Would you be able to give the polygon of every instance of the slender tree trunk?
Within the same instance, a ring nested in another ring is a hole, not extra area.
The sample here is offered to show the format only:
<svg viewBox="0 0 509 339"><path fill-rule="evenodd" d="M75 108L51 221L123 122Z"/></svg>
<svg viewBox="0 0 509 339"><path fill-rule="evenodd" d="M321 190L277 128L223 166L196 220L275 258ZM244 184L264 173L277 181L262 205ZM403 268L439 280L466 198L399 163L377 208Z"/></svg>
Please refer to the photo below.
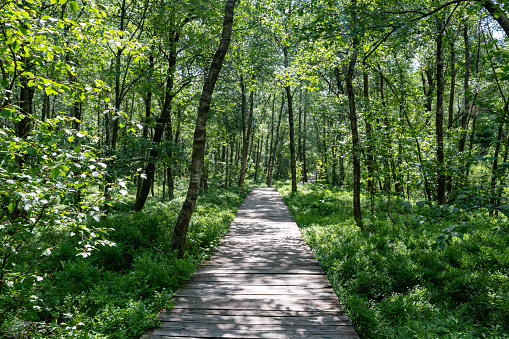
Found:
<svg viewBox="0 0 509 339"><path fill-rule="evenodd" d="M367 69L365 63L363 66L363 90L365 113L366 141L367 142L366 153L366 163L368 170L368 177L367 181L368 191L370 195L370 200L373 205L374 194L375 196L374 173L373 141L371 119L372 113L371 115L369 104L369 79ZM383 77L382 80L383 83Z"/></svg>
<svg viewBox="0 0 509 339"><path fill-rule="evenodd" d="M303 125L302 146L302 179L303 183L308 181L307 173L308 169L306 155L306 150L307 128L306 122L307 118L307 90L306 90L304 106L303 117Z"/></svg>
<svg viewBox="0 0 509 339"><path fill-rule="evenodd" d="M322 174L324 175L326 182L329 182L328 167L328 154L327 139L328 133L327 135L326 122L324 117L323 121L322 144L323 149L322 154L322 169L320 179L323 179Z"/></svg>
<svg viewBox="0 0 509 339"><path fill-rule="evenodd" d="M273 169L275 162L276 151L279 139L279 133L282 117L283 110L285 104L284 95L283 95L281 103L281 109L280 107L279 117L276 129L276 134L273 147L271 150L271 154L269 160L269 164L267 176L267 186L269 186L270 187L272 183Z"/></svg>
<svg viewBox="0 0 509 339"><path fill-rule="evenodd" d="M168 188L168 198L170 202L174 199L174 195L173 164L175 163L173 160L173 152L171 148L174 145L170 145L170 149L168 153L168 157L171 164L166 167L166 180ZM171 143L171 142L173 138L173 134L171 120L170 120L166 127L166 140Z"/></svg>
<svg viewBox="0 0 509 339"><path fill-rule="evenodd" d="M246 115L245 85L243 78L241 75L241 79L242 107L241 109L242 113L242 133L243 137L242 142L241 165L239 176L238 187L243 190L244 182L247 169L247 160L249 152L250 134L251 136L252 125L254 106L254 91L250 91L250 104L249 115L247 118Z"/></svg>
<svg viewBox="0 0 509 339"><path fill-rule="evenodd" d="M494 209L498 207L499 198L496 196L500 194L496 187L497 180L499 176L498 173L498 167L499 159L498 159L503 137L503 132L504 124L500 123L498 128L497 137L497 141L495 147L494 157L492 166L491 185L490 199L490 203L493 209L489 213L491 217L493 214L498 215L498 211ZM507 101L504 106L504 114L507 114L509 111L509 101ZM507 147L506 152L504 159L506 159L507 155ZM500 186L502 188L502 182Z"/></svg>
<svg viewBox="0 0 509 339"><path fill-rule="evenodd" d="M193 149L190 170L190 178L188 192L175 226L172 238L172 248L179 251L179 256L183 256L183 251L186 246L186 237L189 224L196 203L204 159L207 115L210 110L210 104L215 85L219 75L225 55L226 55L230 42L233 23L235 0L227 0L225 11L222 34L219 47L214 56L205 82L203 88L199 106L194 135Z"/></svg>
<svg viewBox="0 0 509 339"><path fill-rule="evenodd" d="M456 36L455 36L450 44L451 54L451 81L449 99L448 114L447 135L448 139L453 126L454 116L454 111L455 89L456 74L455 61L456 55L454 46L455 42ZM446 191L451 193L452 189L452 184L453 180L452 176L448 175L446 182Z"/></svg>
<svg viewBox="0 0 509 339"><path fill-rule="evenodd" d="M228 179L228 186L231 186L233 169L234 157L234 150L236 142L235 138L235 134L234 133L232 139L230 142L230 164L229 168L230 168Z"/></svg>
<svg viewBox="0 0 509 339"><path fill-rule="evenodd" d="M498 190L498 197L496 203L497 206L500 206L502 195L504 191L504 188L506 176L505 174L500 181L500 184ZM503 160L503 163L507 163L509 152L509 128L507 128L505 138L506 136L505 149Z"/></svg>
<svg viewBox="0 0 509 339"><path fill-rule="evenodd" d="M396 169L392 155L392 138L388 114L386 109L386 105L384 89L384 77L380 74L380 97L383 109L384 109L384 120L385 128L384 143L386 147L383 163L385 170L383 189L384 191L389 192L391 191L391 173L395 186L395 191L399 190L398 189ZM373 213L373 209L371 212ZM373 205L373 199L372 202Z"/></svg>
<svg viewBox="0 0 509 339"><path fill-rule="evenodd" d="M29 87L29 80L27 76L24 75L20 77L19 93L19 105L21 109L20 119L15 125L16 136L20 138L26 138L31 130L32 128L32 116L33 98L35 90L35 86ZM25 66L25 71L31 70L29 64L28 66L29 61L27 57L22 57L21 59Z"/></svg>
<svg viewBox="0 0 509 339"><path fill-rule="evenodd" d="M290 141L289 139L290 153L291 180L292 182L292 192L297 192L296 157L294 137L294 130L293 107L293 100L291 92L290 85L285 87L287 97L288 105L288 113L289 133ZM289 60L288 51L285 45L283 49L285 68L289 68Z"/></svg>
<svg viewBox="0 0 509 339"><path fill-rule="evenodd" d="M49 116L50 112L50 96L48 95L44 92L43 95L43 100L42 115L41 119L44 123Z"/></svg>
<svg viewBox="0 0 509 339"><path fill-rule="evenodd" d="M443 111L444 89L444 83L443 70L444 66L443 53L444 49L443 47L442 34L441 32L437 38L437 53L436 57L437 77L437 100L436 123L436 136L437 150L436 152L437 162L436 166L438 171L437 194L437 203L440 205L444 205L446 201L445 198L445 185L446 177L445 173L444 154L443 131Z"/></svg>
<svg viewBox="0 0 509 339"><path fill-rule="evenodd" d="M260 161L263 144L263 135L260 140L260 138L257 138L257 147L255 152L256 152L255 164L254 181L256 182L258 181L258 177L259 163Z"/></svg>
<svg viewBox="0 0 509 339"><path fill-rule="evenodd" d="M496 196L497 194L496 186L498 175L498 158L501 144L502 140L503 124L499 124L497 135L497 141L496 139L495 149L493 157L494 157L492 166L491 185L490 199L491 209L489 213L490 217L494 215L494 210L497 206L496 207L497 200Z"/></svg>
<svg viewBox="0 0 509 339"><path fill-rule="evenodd" d="M166 189L165 191L167 179L166 173L167 171L166 167L163 167L163 175L162 190L162 194L161 201L164 202L166 194Z"/></svg>
<svg viewBox="0 0 509 339"><path fill-rule="evenodd" d="M298 123L298 143L297 158L300 164L302 161L302 89L300 92L299 108Z"/></svg>
<svg viewBox="0 0 509 339"><path fill-rule="evenodd" d="M456 55L454 47L454 44L455 40L453 40L450 45L451 51L451 81L449 99L448 116L448 120L447 131L449 136L450 134L450 130L451 130L453 126L454 116L453 117L454 111L455 89L456 74L455 61Z"/></svg>
<svg viewBox="0 0 509 339"><path fill-rule="evenodd" d="M468 36L468 28L466 24L463 32L465 48L465 65L464 88L464 110L462 116L461 122L462 128L461 135L458 148L459 152L463 152L465 148L466 137L467 133L468 123L468 119L470 111L470 90L469 86L470 70L470 48Z"/></svg>
<svg viewBox="0 0 509 339"><path fill-rule="evenodd" d="M223 185L226 189L227 186L228 180L228 173L229 175L228 166L228 148L229 150L228 144L224 144L223 142L222 149L222 155L221 160L224 166L224 174L225 172L224 179L225 179Z"/></svg>
<svg viewBox="0 0 509 339"><path fill-rule="evenodd" d="M357 59L359 51L358 50L358 41L355 37L353 40L353 46L354 50L349 63L346 79L347 85L347 91L349 102L349 117L351 125L352 137L353 177L353 211L356 224L361 228L363 228L360 199L361 183L361 173L359 137L357 123L357 117L355 99L355 94L353 86L353 78Z"/></svg>
<svg viewBox="0 0 509 339"><path fill-rule="evenodd" d="M267 148L266 146L266 165L265 174L269 175L268 174L268 172L271 160L272 151L273 147L274 131L274 121L275 107L276 95L274 95L272 106L271 122L270 139L270 146ZM268 141L267 139L267 143L268 145Z"/></svg>

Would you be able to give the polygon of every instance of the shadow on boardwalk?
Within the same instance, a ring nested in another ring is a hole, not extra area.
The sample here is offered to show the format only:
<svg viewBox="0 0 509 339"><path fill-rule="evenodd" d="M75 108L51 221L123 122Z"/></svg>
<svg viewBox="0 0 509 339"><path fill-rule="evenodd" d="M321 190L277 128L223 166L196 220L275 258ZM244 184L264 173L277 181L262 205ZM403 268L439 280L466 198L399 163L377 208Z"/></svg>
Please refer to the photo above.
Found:
<svg viewBox="0 0 509 339"><path fill-rule="evenodd" d="M354 338L358 337L322 270L301 235L299 229L277 191L272 188L257 188L252 191L243 203L228 233L222 241L218 249L213 252L211 258L200 266L192 278L177 291L173 309L158 314L162 325L143 335L141 339L171 338Z"/></svg>

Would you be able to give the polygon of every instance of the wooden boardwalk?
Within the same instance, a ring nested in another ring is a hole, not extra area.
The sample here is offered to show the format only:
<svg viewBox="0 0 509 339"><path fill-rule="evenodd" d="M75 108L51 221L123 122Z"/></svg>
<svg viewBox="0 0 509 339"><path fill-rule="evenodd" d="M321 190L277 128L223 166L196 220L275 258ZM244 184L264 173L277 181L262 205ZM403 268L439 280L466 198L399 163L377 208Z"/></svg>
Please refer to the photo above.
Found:
<svg viewBox="0 0 509 339"><path fill-rule="evenodd" d="M141 339L183 338L359 338L339 302L320 266L302 237L296 224L278 192L272 188L257 188L251 192L241 206L229 232L221 242L219 248L212 253L211 258L199 267L192 278L177 291L173 309L158 314L162 325L143 335Z"/></svg>

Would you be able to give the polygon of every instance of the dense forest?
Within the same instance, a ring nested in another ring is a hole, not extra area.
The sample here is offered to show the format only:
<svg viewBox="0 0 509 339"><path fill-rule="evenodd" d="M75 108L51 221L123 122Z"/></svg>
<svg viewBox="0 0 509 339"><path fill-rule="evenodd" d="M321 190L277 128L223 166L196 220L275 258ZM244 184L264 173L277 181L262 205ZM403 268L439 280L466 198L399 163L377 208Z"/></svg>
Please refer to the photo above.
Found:
<svg viewBox="0 0 509 339"><path fill-rule="evenodd" d="M362 338L504 338L509 336L509 204L507 200L509 132L509 3L500 0L404 1L354 0L227 0L1 0L0 5L0 336L10 338L137 338L155 323L156 312L169 304L173 293L225 233L245 195L255 186L276 186L280 191ZM306 183L313 172L318 181Z"/></svg>

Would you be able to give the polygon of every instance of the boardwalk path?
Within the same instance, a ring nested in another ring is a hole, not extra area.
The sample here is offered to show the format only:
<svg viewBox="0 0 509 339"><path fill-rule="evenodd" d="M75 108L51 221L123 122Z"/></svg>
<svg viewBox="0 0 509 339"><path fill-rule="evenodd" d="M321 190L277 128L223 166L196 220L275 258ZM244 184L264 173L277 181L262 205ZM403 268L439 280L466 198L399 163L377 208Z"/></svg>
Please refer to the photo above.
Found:
<svg viewBox="0 0 509 339"><path fill-rule="evenodd" d="M252 191L243 203L229 231L209 260L200 266L192 278L178 290L172 310L160 313L161 326L145 334L141 339L173 338L358 338L321 268L303 239L296 224L278 192L272 188L257 188Z"/></svg>

